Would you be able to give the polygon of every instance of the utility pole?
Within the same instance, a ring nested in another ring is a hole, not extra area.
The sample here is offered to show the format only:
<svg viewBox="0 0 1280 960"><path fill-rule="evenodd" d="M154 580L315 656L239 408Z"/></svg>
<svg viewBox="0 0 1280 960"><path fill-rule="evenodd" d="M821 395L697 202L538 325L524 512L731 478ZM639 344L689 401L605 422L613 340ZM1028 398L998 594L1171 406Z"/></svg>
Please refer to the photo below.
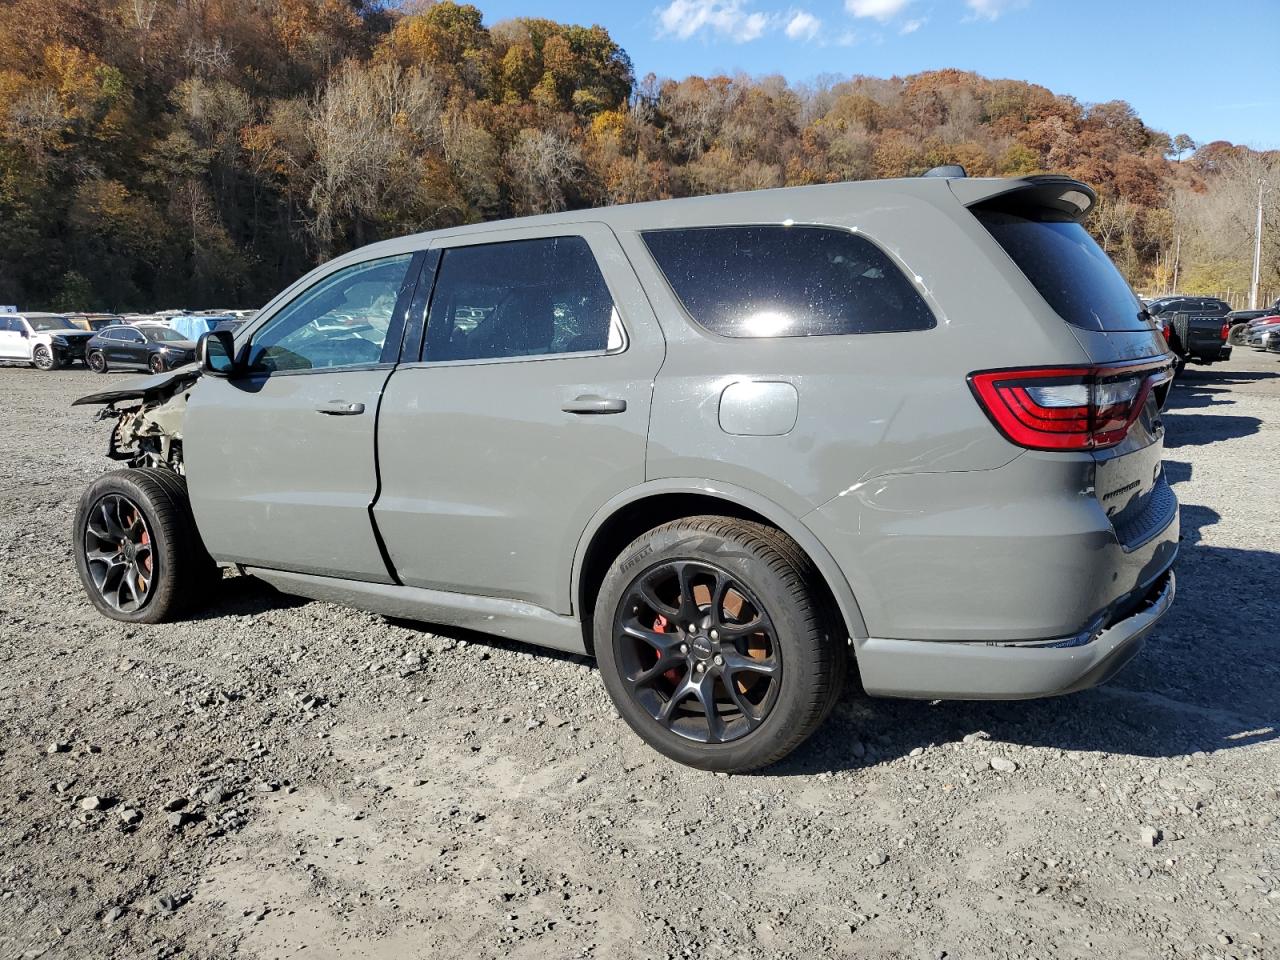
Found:
<svg viewBox="0 0 1280 960"><path fill-rule="evenodd" d="M1264 187L1267 181L1259 177L1254 254L1250 300L1250 309L1255 311L1258 307L1258 291L1260 278L1263 214L1262 200Z"/></svg>

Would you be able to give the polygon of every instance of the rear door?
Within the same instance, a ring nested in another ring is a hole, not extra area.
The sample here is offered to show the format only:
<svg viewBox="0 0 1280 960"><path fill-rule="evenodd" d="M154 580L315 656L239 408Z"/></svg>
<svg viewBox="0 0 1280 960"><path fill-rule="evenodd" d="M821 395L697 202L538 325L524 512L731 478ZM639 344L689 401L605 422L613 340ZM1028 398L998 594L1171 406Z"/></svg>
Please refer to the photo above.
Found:
<svg viewBox="0 0 1280 960"><path fill-rule="evenodd" d="M612 233L600 223L466 235L433 243L441 255L429 309L422 361L401 365L389 381L380 416L379 445L382 491L374 512L395 569L404 583L426 588L523 600L560 613L570 613L570 566L579 538L593 514L614 495L644 481L646 441L653 381L663 359L663 340L636 277Z"/></svg>
<svg viewBox="0 0 1280 960"><path fill-rule="evenodd" d="M0 358L9 359L14 359L21 356L21 336L19 332L20 321L12 317L0 316Z"/></svg>
<svg viewBox="0 0 1280 960"><path fill-rule="evenodd" d="M191 397L187 411L184 447L192 505L208 550L218 559L256 566L376 582L392 582L369 515L379 484L375 454L375 429L380 396L399 353L405 315L422 256L405 254L347 265L325 275L268 316L236 344L247 372L233 378L203 377Z"/></svg>

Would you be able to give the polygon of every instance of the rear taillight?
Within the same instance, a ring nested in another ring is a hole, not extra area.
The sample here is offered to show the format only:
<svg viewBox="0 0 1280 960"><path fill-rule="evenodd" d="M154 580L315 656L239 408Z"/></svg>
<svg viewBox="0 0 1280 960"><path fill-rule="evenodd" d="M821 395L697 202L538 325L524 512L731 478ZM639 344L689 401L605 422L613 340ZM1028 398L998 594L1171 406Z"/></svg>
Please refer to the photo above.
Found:
<svg viewBox="0 0 1280 960"><path fill-rule="evenodd" d="M1224 323L1221 328L1220 334L1220 338L1225 341L1228 339L1230 331L1230 323Z"/></svg>
<svg viewBox="0 0 1280 960"><path fill-rule="evenodd" d="M1151 390L1171 376L1167 359L1134 365L1109 365L1081 367L1018 368L978 372L968 376L970 386L987 415L1005 437L1021 447L1038 450L1089 450L1110 447L1122 441L1143 407Z"/></svg>

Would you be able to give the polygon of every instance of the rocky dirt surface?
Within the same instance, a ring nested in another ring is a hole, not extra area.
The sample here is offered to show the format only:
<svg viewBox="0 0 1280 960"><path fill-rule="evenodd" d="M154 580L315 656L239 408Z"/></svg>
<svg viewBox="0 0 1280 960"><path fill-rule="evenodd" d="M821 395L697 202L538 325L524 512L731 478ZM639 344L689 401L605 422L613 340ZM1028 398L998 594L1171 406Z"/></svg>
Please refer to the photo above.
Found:
<svg viewBox="0 0 1280 960"><path fill-rule="evenodd" d="M591 663L472 635L447 633L276 594L249 578L227 578L197 619L158 627L124 627L96 616L82 595L69 550L68 527L79 490L105 467L106 428L69 400L103 385L84 371L0 371L0 957L606 957L1003 957L1280 958L1280 655L1276 584L1280 581L1280 358L1241 350L1230 364L1189 371L1174 389L1167 465L1185 507L1179 600L1139 658L1105 688L1057 700L1007 705L870 701L852 685L826 727L783 765L756 776L716 776L676 766L650 751L618 721Z"/></svg>

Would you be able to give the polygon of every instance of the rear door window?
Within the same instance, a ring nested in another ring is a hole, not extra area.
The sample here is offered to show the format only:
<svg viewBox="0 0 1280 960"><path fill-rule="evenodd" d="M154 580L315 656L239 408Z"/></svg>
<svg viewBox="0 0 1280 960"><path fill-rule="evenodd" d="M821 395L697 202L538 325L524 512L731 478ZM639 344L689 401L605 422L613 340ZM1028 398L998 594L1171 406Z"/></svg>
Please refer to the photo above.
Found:
<svg viewBox="0 0 1280 960"><path fill-rule="evenodd" d="M722 336L741 338L819 336L914 331L932 329L937 323L929 307L897 265L868 239L848 231L827 227L756 225L661 230L642 233L644 242L689 316L702 327Z"/></svg>
<svg viewBox="0 0 1280 960"><path fill-rule="evenodd" d="M1068 323L1084 329L1099 331L1149 330L1141 316L1142 304L1108 257L1081 224L1054 211L992 205L970 208L974 214L1050 306ZM1171 312L1166 305L1160 312Z"/></svg>
<svg viewBox="0 0 1280 960"><path fill-rule="evenodd" d="M433 293L427 325L425 360L430 362L538 357L603 351L610 347L611 330L621 329L616 318L613 299L585 237L564 236L445 248Z"/></svg>

